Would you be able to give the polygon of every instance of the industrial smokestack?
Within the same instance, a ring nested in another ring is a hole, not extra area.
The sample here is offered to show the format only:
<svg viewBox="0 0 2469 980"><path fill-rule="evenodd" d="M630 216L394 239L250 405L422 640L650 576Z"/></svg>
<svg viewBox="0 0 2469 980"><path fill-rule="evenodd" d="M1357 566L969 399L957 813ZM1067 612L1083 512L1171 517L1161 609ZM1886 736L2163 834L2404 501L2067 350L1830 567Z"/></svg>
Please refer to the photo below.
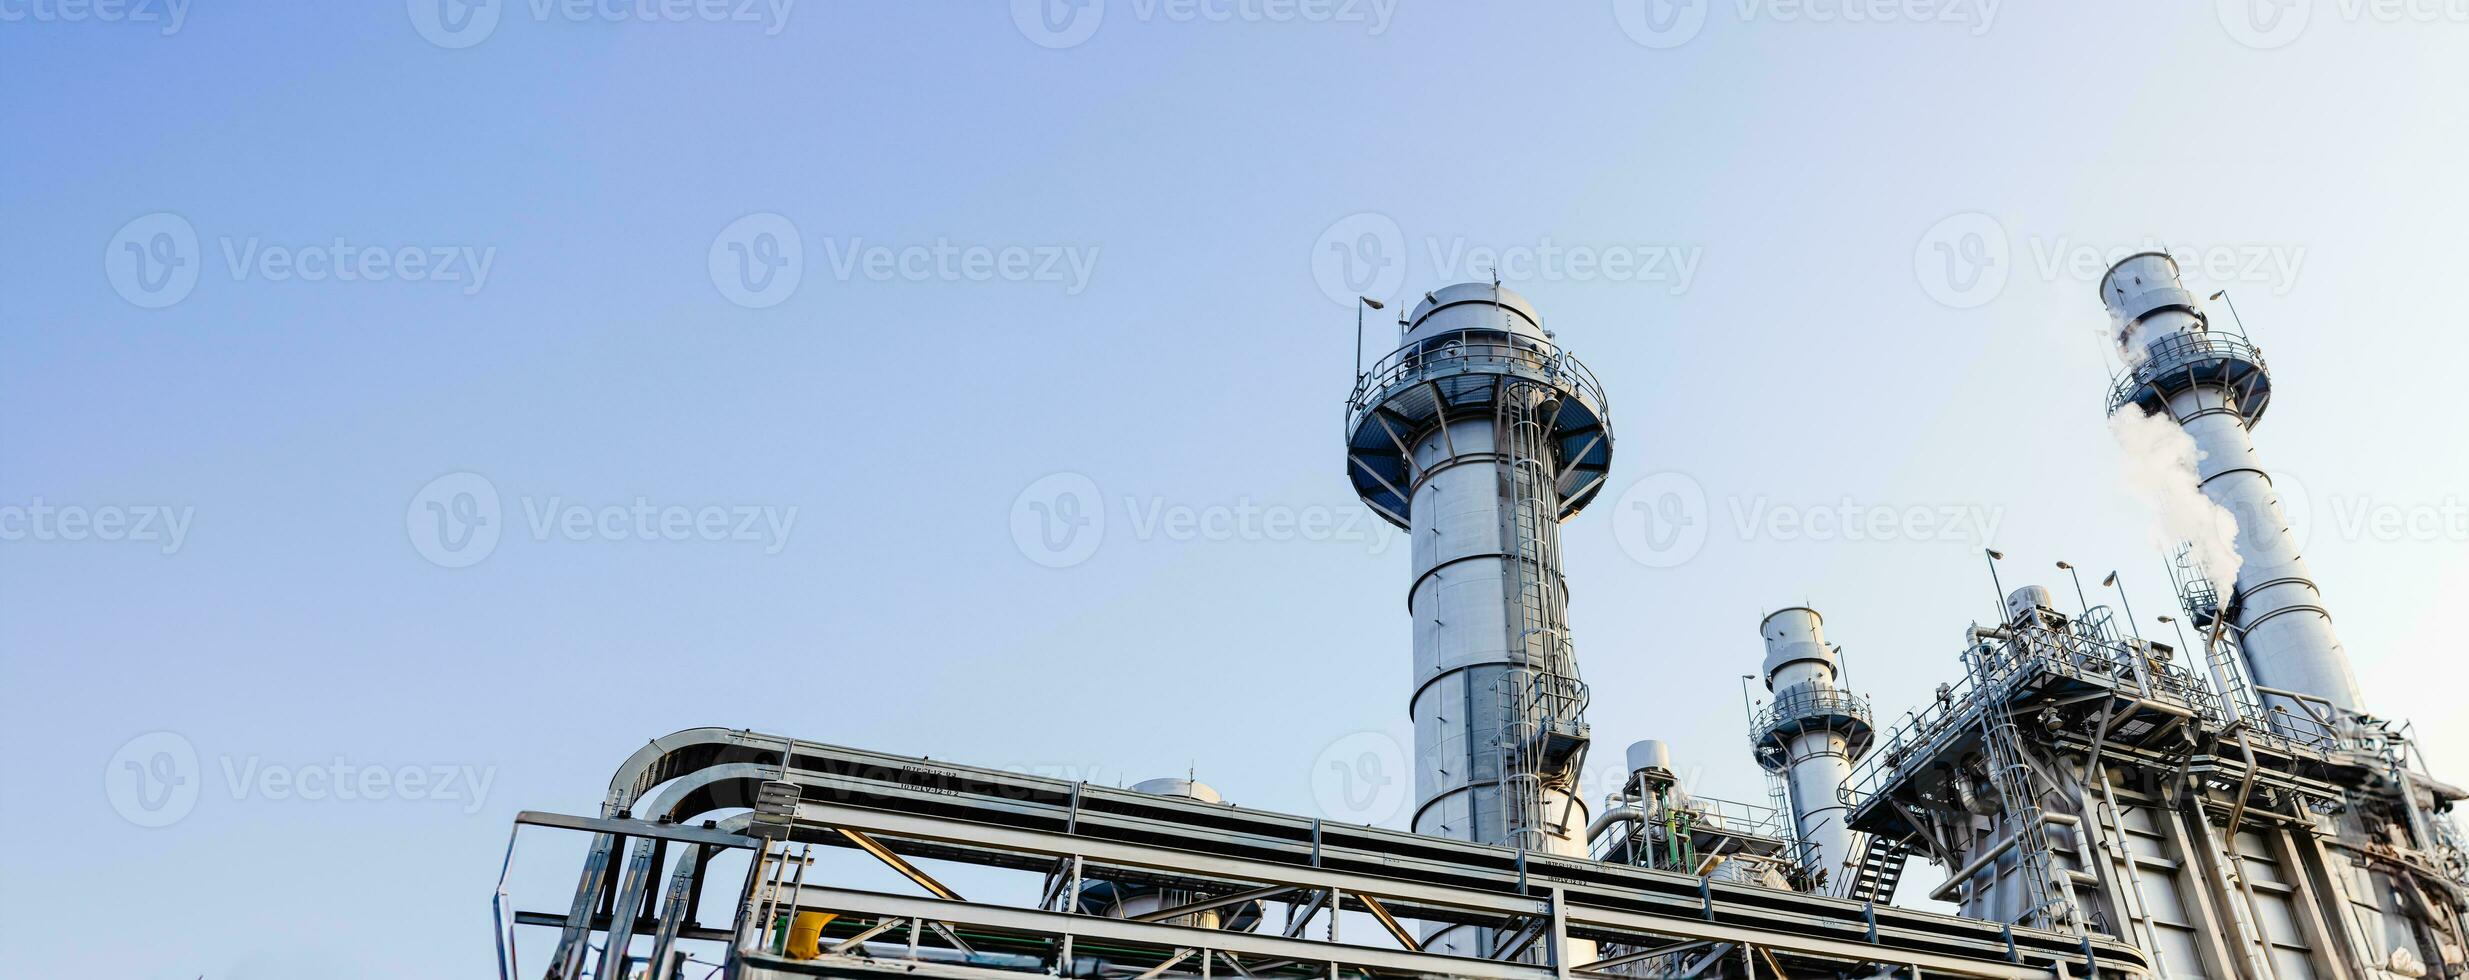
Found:
<svg viewBox="0 0 2469 980"><path fill-rule="evenodd" d="M2311 695L2354 713L2361 705L2354 676L2319 591L2290 533L2278 497L2255 452L2251 432L2271 397L2270 377L2258 350L2242 337L2212 331L2194 295L2182 287L2176 262L2164 253L2146 252L2119 261L2103 278L2099 288L2129 373L2113 393L2111 412L2136 411L2172 421L2190 437L2200 453L2195 478L2202 493L2236 519L2234 589L2218 605L2244 652L2248 675L2257 686ZM2275 697L2273 703L2306 718L2303 707Z"/></svg>
<svg viewBox="0 0 2469 980"><path fill-rule="evenodd" d="M1850 805L1843 790L1854 764L1868 749L1873 733L1866 701L1839 689L1840 673L1839 654L1825 641L1820 614L1806 607L1791 607L1769 614L1759 628L1765 644L1764 681L1773 698L1751 734L1758 761L1766 770L1784 775L1797 836L1803 847L1802 867L1814 880L1823 874L1822 892L1841 895L1854 876L1847 864L1854 857L1859 836L1845 824Z"/></svg>
<svg viewBox="0 0 2469 980"><path fill-rule="evenodd" d="M1363 375L1349 406L1349 476L1367 506L1410 533L1413 572L1408 597L1414 649L1410 711L1416 727L1417 802L1412 827L1418 833L1583 857L1589 814L1576 783L1590 735L1583 715L1587 697L1569 635L1557 526L1600 492L1613 446L1602 392L1586 369L1555 347L1529 302L1494 283L1462 283L1427 293L1411 313L1402 346ZM1453 925L1430 934L1425 949L1471 956L1489 955L1494 930Z"/></svg>

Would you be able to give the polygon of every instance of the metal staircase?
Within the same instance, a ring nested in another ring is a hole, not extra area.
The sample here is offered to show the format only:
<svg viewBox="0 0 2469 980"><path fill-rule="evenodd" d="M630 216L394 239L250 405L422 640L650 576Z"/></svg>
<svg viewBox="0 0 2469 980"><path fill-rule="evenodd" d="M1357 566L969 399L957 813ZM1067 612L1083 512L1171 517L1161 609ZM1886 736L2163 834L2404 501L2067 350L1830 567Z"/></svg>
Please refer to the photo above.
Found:
<svg viewBox="0 0 2469 980"><path fill-rule="evenodd" d="M1851 899L1879 904L1891 904L1913 851L1909 838L1888 840L1874 835L1863 835L1857 858L1853 865L1854 877L1842 894Z"/></svg>

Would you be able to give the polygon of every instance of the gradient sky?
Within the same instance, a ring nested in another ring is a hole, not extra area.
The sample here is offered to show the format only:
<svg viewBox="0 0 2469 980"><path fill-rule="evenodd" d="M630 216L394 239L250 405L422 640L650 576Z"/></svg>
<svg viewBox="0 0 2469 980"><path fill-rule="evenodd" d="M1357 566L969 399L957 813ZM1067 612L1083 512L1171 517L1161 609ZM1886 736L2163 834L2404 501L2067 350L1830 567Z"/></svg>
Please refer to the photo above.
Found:
<svg viewBox="0 0 2469 980"><path fill-rule="evenodd" d="M1599 760L1634 738L1665 737L1704 794L1762 799L1738 703L1765 611L1812 602L1848 653L1850 682L1898 713L1954 673L1959 631L1993 609L1982 544L2005 551L2004 581L2071 588L2050 563L2121 570L2147 626L2170 602L2148 516L2126 487L2102 413L2110 369L2093 282L2110 257L2157 244L2188 254L2198 293L2228 287L2280 386L2260 433L2374 710L2414 718L2440 773L2469 779L2457 598L2469 587L2469 463L2455 373L2469 358L2462 294L2468 23L2379 19L2355 5L2113 2L1923 6L1943 19L1845 22L1834 4L1292 5L1094 0L1045 20L992 3L755 5L751 21L660 20L658 6L498 4L493 24L432 3L145 6L151 22L63 20L54 2L0 1L0 506L0 830L0 956L12 975L249 978L472 976L494 968L486 909L515 810L592 811L610 770L648 737L707 723L1112 783L1193 771L1245 806L1328 813L1327 762L1405 735L1407 554L1351 498L1339 443L1358 287L1397 301L1498 265L1608 388L1619 439L1609 490L1564 533ZM525 907L557 908L576 868L550 847L516 890ZM1848 507L1904 530L1883 542L1775 522ZM297 778L384 770L380 799L305 798ZM1081 538L1046 538L1041 520L1082 504ZM1913 508L1980 517L1951 530L1902 523ZM403 770L464 774L415 790L393 784Z"/></svg>

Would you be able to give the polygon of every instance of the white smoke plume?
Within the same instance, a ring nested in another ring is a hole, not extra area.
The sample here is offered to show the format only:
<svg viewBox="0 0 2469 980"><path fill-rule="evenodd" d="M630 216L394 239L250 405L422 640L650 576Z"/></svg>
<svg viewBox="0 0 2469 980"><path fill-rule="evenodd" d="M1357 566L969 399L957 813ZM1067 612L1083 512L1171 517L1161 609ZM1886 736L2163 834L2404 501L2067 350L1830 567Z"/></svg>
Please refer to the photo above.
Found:
<svg viewBox="0 0 2469 980"><path fill-rule="evenodd" d="M2187 542L2199 570L2226 593L2235 583L2242 561L2234 546L2238 531L2236 516L2201 493L2198 466L2205 455L2188 434L2168 416L2149 414L2130 404L2111 418L2111 428L2123 453L2125 474L2153 512L2156 534L2164 548Z"/></svg>
<svg viewBox="0 0 2469 980"><path fill-rule="evenodd" d="M2148 352L2143 346L2132 342L2128 335L2129 328L2125 321L2112 316L2100 331L2103 340L2108 347L2129 370L2139 367L2148 359Z"/></svg>

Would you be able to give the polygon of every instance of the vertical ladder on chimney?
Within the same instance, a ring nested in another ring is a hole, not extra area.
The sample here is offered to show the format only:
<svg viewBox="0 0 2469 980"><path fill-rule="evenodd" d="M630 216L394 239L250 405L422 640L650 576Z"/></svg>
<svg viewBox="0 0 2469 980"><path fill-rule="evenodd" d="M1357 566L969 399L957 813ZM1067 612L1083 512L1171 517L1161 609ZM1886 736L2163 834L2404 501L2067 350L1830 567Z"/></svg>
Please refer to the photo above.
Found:
<svg viewBox="0 0 2469 980"><path fill-rule="evenodd" d="M1541 851L1553 816L1544 812L1544 788L1573 784L1575 756L1587 738L1583 718L1585 689L1576 672L1566 626L1566 600L1552 574L1558 567L1558 468L1544 428L1544 390L1529 383L1504 383L1495 404L1495 439L1504 509L1503 546L1507 576L1507 641L1517 666L1510 671L1503 693L1505 807L1512 839L1522 846Z"/></svg>

